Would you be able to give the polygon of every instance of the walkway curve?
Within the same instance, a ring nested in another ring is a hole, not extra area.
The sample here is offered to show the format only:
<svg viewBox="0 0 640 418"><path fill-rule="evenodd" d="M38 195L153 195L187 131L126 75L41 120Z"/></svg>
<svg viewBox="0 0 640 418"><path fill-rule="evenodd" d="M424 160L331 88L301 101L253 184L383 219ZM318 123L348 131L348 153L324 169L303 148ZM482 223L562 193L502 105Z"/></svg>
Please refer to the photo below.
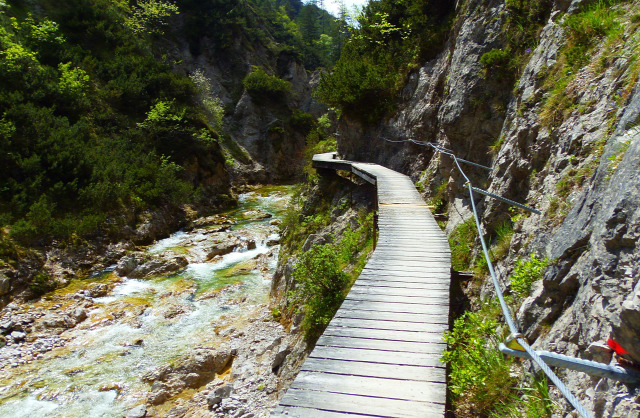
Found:
<svg viewBox="0 0 640 418"><path fill-rule="evenodd" d="M406 176L376 164L360 163L336 159L334 152L314 155L313 167L349 171L377 186L379 239L377 247L340 308L319 340L272 416L317 417L356 416L397 417L440 417L445 415L446 387L446 369L440 359L442 350L446 348L441 336L448 327L449 310L450 254L448 242L411 180Z"/></svg>

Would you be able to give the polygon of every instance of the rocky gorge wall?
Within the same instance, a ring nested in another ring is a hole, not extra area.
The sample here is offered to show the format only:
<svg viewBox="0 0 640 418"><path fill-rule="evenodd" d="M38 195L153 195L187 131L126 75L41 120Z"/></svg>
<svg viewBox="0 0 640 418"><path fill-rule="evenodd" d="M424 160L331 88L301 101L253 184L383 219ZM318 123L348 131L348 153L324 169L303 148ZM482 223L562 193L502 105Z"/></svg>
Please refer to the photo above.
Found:
<svg viewBox="0 0 640 418"><path fill-rule="evenodd" d="M180 73L193 74L199 70L209 82L212 94L219 99L224 108L224 122L225 138L220 141L227 158L226 169L229 173L233 185L239 187L246 184L264 184L298 179L302 170L305 139L308 128L294 119L296 112L310 113L315 119L325 113L327 109L312 98L312 91L320 72L310 73L294 54L284 51L278 52L277 42L272 37L259 42L248 40L245 34L239 34L228 44L222 47L208 33L197 39L197 49L193 46L194 40L184 35L194 30L188 27L189 10L184 15L175 21L174 37L163 39L161 47L175 61L174 70ZM290 83L290 92L281 92L269 98L255 97L243 86L243 79L256 68L262 68L268 73Z"/></svg>
<svg viewBox="0 0 640 418"><path fill-rule="evenodd" d="M639 69L635 58L640 40L636 17L639 10L637 3L622 3L612 7L620 26L616 36L601 37L586 53L587 64L576 69L566 65L570 34L566 22L585 8L585 2L554 1L550 6L544 24L537 33L537 46L523 52L523 64L513 84L483 66L480 58L489 51L505 47L507 41L504 29L509 11L504 2L475 0L457 4L456 17L447 44L438 56L410 74L396 104L396 110L377 126L365 127L355 121L340 119L338 149L343 158L375 162L409 174L424 190L425 201L441 197L448 202L449 221L445 229L450 234L461 221L471 217L470 204L462 179L450 158L436 154L429 148L407 143L392 143L384 141L410 138L433 142L455 151L456 156L493 167L491 172L464 166L474 185L540 209L543 213L512 217L505 203L477 197L487 237L495 237L496 226L510 221L515 229L506 256L498 262L499 277L508 292L516 261L528 258L531 253L551 261L543 280L537 281L516 314L519 326L535 348L605 362L612 361L610 352L599 351L594 343L604 344L610 336L621 344L637 362L640 358L640 288L638 283L640 259L638 247L640 206L639 182L640 132L635 128L640 110L640 87L636 85ZM639 416L640 394L637 388L576 372L557 370L560 377L595 416ZM553 388L552 397L560 407L555 412L565 415L571 408ZM494 293L489 279L483 280L481 297L489 297Z"/></svg>

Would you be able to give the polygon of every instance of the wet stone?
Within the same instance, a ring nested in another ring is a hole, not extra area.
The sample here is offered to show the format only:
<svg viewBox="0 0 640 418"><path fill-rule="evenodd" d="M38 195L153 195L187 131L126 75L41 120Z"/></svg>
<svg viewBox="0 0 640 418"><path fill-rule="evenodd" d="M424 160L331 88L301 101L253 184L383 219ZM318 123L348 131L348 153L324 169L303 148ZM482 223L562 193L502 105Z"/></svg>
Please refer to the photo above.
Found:
<svg viewBox="0 0 640 418"><path fill-rule="evenodd" d="M233 390L233 385L229 384L224 385L219 387L213 390L207 397L207 401L208 405L212 406L220 404L224 400L222 399L228 398L231 394Z"/></svg>
<svg viewBox="0 0 640 418"><path fill-rule="evenodd" d="M141 418L145 417L147 412L147 408L146 405L142 404L130 410L127 414L125 418Z"/></svg>
<svg viewBox="0 0 640 418"><path fill-rule="evenodd" d="M13 331L10 335L13 340L17 342L24 340L25 336L26 338L26 333L19 331Z"/></svg>

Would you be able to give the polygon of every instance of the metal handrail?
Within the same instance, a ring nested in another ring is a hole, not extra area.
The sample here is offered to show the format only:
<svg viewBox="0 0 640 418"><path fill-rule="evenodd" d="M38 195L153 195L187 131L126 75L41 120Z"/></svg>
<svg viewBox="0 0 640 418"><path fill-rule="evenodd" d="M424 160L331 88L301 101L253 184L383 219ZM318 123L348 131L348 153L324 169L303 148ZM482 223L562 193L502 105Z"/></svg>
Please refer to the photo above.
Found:
<svg viewBox="0 0 640 418"><path fill-rule="evenodd" d="M515 339L529 356L541 369L556 386L570 403L583 418L592 418L592 416L571 392L568 388L549 367L535 350L533 350L518 331L505 300L501 287L496 275L483 234L479 217L474 200L474 188L471 184L470 180L460 165L460 162L467 163L471 163L467 161L459 159L452 151L444 149L434 144L430 143L420 142L412 139L404 140L419 145L432 147L435 151L452 157L458 169L465 180L469 192L472 209L479 237L485 258L504 316L512 335L516 336ZM489 169L488 167L473 163L471 165L478 166Z"/></svg>

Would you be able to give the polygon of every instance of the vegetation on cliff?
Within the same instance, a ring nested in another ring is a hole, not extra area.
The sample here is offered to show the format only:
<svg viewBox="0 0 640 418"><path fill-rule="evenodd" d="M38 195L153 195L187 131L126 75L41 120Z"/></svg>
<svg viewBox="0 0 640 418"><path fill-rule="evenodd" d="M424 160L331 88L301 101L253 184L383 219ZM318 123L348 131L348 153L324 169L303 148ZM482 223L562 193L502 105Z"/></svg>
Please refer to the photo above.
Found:
<svg viewBox="0 0 640 418"><path fill-rule="evenodd" d="M446 31L451 23L450 17L455 3L445 0L422 0L403 2L381 0L368 3L361 15L357 17L357 24L350 39L345 45L333 71L322 78L317 91L318 97L324 102L341 110L345 115L368 122L374 122L390 109L395 97L402 88L409 70L439 52L445 38Z"/></svg>
<svg viewBox="0 0 640 418"><path fill-rule="evenodd" d="M287 283L274 314L285 324L289 324L297 314L303 314L301 329L306 339L312 346L324 330L348 293L351 286L359 275L373 247L374 234L373 213L371 209L373 199L363 187L352 184L345 178L335 175L327 178L311 176L308 183L292 201L282 227L283 234L279 265L279 271L289 277L283 278ZM276 281L275 288L280 286Z"/></svg>
<svg viewBox="0 0 640 418"><path fill-rule="evenodd" d="M121 2L99 1L40 2L38 9L28 2L13 1L3 6L0 14L1 118L0 139L2 172L0 176L0 219L2 226L11 225L11 236L27 244L46 236L65 238L73 234L83 235L96 232L99 227L116 235L129 216L149 208L197 200L218 190L204 190L186 178L183 166L188 159L198 156L199 163L214 171L221 157L216 140L220 134L209 122L205 109L197 99L198 90L190 78L174 73L170 64L154 53L153 40L162 30L167 18L177 12L174 6L158 1L141 2L136 6ZM126 214L110 225L105 224L106 218L115 214Z"/></svg>
<svg viewBox="0 0 640 418"><path fill-rule="evenodd" d="M224 200L228 189L228 179L223 167L226 159L217 141L228 143L222 124L223 106L211 91L206 77L197 71L189 77L175 71L176 62L168 59L159 45L163 37L185 36L193 52L197 52L203 35L212 37L216 48L223 49L239 38L245 41L249 50L257 42L273 48L276 53L293 55L310 66L331 65L336 48L323 49L316 47L322 36L334 32L337 43L339 36L336 21L315 6L293 1L269 1L242 2L222 0L206 2L149 0L128 2L88 1L31 2L12 0L0 3L0 90L0 139L2 172L0 178L0 227L10 227L10 236L28 245L51 238L66 239L73 235L86 236L97 233L118 237L123 226L134 224L139 213L163 206ZM245 79L246 89L258 96L276 95L290 90L286 82L257 69ZM171 30L178 17L184 21L184 35ZM203 174L214 178L203 186Z"/></svg>

